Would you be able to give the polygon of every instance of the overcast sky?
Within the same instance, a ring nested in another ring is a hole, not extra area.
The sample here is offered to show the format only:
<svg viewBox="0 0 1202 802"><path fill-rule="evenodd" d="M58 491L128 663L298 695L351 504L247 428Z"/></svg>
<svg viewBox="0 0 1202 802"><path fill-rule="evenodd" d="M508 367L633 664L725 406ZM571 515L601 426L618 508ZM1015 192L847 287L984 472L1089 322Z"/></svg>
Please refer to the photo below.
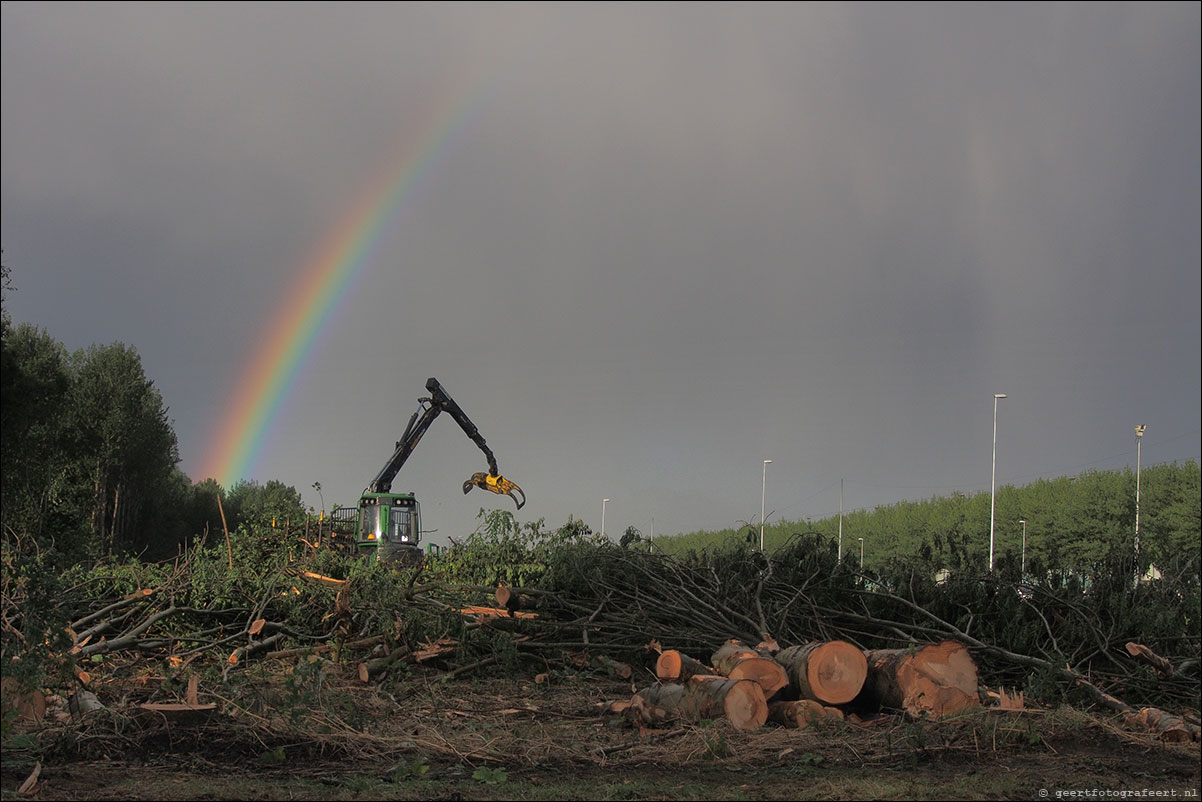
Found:
<svg viewBox="0 0 1202 802"><path fill-rule="evenodd" d="M994 396L998 392L997 485L1135 465L1134 425L1144 423L1143 465L1200 458L1200 4L1176 4L317 4L5 4L2 11L3 255L17 289L5 301L15 321L36 323L71 349L119 341L135 347L165 400L192 480L229 407L241 369L315 251L403 149L412 147L455 93L467 98L461 117L386 225L373 253L309 353L250 478L294 485L310 504L352 504L387 459L432 375L459 401L529 500L518 520L583 518L613 536L630 525L662 535L758 520L762 489L773 522L837 515L842 478L847 509L990 489ZM393 487L418 494L433 543L470 533L480 506L513 509L506 499L459 487L486 464L476 448L446 416L436 421Z"/></svg>

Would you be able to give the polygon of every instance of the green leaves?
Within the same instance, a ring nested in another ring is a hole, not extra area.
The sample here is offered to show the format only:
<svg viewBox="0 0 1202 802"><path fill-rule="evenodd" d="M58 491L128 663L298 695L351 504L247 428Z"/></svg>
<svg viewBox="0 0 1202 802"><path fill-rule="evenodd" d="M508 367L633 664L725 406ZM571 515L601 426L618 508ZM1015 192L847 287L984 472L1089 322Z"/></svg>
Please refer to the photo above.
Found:
<svg viewBox="0 0 1202 802"><path fill-rule="evenodd" d="M508 773L503 769L482 767L475 770L472 775L473 779L481 783L492 786L504 784L508 781Z"/></svg>

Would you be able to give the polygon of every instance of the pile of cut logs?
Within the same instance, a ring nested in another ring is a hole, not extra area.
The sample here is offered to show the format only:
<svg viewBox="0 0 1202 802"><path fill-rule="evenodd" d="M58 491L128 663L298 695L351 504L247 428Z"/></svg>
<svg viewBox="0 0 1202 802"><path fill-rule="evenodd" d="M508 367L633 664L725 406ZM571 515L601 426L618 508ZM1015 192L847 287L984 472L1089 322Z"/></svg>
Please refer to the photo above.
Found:
<svg viewBox="0 0 1202 802"><path fill-rule="evenodd" d="M631 700L612 703L610 711L628 716L644 726L656 726L674 718L690 721L724 718L738 729L756 729L770 720L784 726L804 728L818 721L895 711L938 717L979 706L977 666L965 646L953 640L903 649L864 651L843 640L816 642L780 649L773 640L751 647L737 640L728 640L713 653L708 664L675 650L662 650L656 664L658 683L638 691Z"/></svg>

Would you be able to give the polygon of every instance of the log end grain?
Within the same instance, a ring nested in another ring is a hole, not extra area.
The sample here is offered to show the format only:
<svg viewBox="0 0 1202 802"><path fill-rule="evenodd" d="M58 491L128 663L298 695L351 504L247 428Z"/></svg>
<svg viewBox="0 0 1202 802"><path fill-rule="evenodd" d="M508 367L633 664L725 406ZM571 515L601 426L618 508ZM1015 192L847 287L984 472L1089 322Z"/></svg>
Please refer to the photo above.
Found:
<svg viewBox="0 0 1202 802"><path fill-rule="evenodd" d="M916 716L924 714L943 716L980 706L977 667L967 648L956 641L945 641L912 649L877 650L867 654L870 671L865 690L875 709L886 708L899 709Z"/></svg>
<svg viewBox="0 0 1202 802"><path fill-rule="evenodd" d="M762 657L750 657L739 660L727 675L733 679L749 679L760 685L766 698L770 698L783 688L787 687L789 683L788 676L783 667L771 659Z"/></svg>
<svg viewBox="0 0 1202 802"><path fill-rule="evenodd" d="M917 652L909 662L909 668L914 674L913 687L903 706L911 711L925 711L937 716L949 715L964 710L980 706L977 667L967 648L957 641L946 641L927 646Z"/></svg>
<svg viewBox="0 0 1202 802"><path fill-rule="evenodd" d="M680 678L682 661L680 652L673 650L665 650L659 656L656 663L656 674L658 679L662 681L672 681Z"/></svg>
<svg viewBox="0 0 1202 802"><path fill-rule="evenodd" d="M725 717L736 729L742 730L755 729L763 726L767 719L768 708L762 688L755 682L739 679L726 693L722 704Z"/></svg>
<svg viewBox="0 0 1202 802"><path fill-rule="evenodd" d="M827 707L816 701L807 699L791 701L775 702L769 704L769 719L788 728L805 729L820 722L839 721L845 720L843 712L837 708Z"/></svg>
<svg viewBox="0 0 1202 802"><path fill-rule="evenodd" d="M867 660L862 650L848 642L835 640L821 644L812 654L807 667L807 678L816 698L828 704L842 704L852 701L859 693L867 676Z"/></svg>

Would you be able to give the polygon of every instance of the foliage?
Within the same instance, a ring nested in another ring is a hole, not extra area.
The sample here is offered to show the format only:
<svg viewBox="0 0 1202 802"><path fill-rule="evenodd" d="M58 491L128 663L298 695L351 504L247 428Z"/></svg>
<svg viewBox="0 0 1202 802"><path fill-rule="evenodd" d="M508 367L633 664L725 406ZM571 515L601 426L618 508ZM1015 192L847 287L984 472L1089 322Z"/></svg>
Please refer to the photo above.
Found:
<svg viewBox="0 0 1202 802"><path fill-rule="evenodd" d="M27 535L43 546L54 544L60 549L75 553L81 544L77 532L72 526L73 510L79 503L81 491L69 481L72 441L61 401L70 386L67 350L43 331L27 324L11 328L6 318L3 323L0 381L3 403L0 407L0 434L4 445L0 452L4 526L6 530Z"/></svg>
<svg viewBox="0 0 1202 802"><path fill-rule="evenodd" d="M505 784L508 780L508 773L505 769L498 768L480 767L473 772L472 778L477 781L490 786Z"/></svg>
<svg viewBox="0 0 1202 802"><path fill-rule="evenodd" d="M1022 487L998 487L995 516L995 568L1004 563L1016 578L1024 558L1021 520L1027 520L1025 556L1027 576L1058 582L1091 581L1099 572L1116 570L1134 577L1135 473L1128 471L1089 471L1078 476L1043 479ZM842 523L843 558L858 561L858 541L864 539L865 568L881 571L898 562L925 561L932 571L988 567L990 494L982 493L899 503L845 514ZM1197 461L1151 466L1141 469L1140 536L1140 574L1153 565L1164 574L1199 574L1202 534L1202 481ZM680 555L714 548L741 538L741 530L732 528L656 538L655 547L667 553ZM778 550L797 532L815 531L834 545L840 529L838 516L815 521L770 523L765 530L765 549Z"/></svg>
<svg viewBox="0 0 1202 802"><path fill-rule="evenodd" d="M253 481L241 481L235 484L223 501L229 527L237 527L244 524L274 525L284 527L292 521L304 520L305 509L301 496L297 490L276 480L270 480L263 484Z"/></svg>
<svg viewBox="0 0 1202 802"><path fill-rule="evenodd" d="M566 523L553 531L545 529L544 519L520 525L512 513L499 509L487 511L482 508L478 516L480 523L464 544L456 544L444 555L432 561L432 570L456 581L480 585L493 585L500 583L513 587L535 584L547 571L554 555L562 548L577 543L603 543L602 538L581 521L570 517Z"/></svg>
<svg viewBox="0 0 1202 802"><path fill-rule="evenodd" d="M171 484L172 472L179 459L176 440L160 393L144 374L137 350L118 343L111 346L95 346L73 353L70 359L71 380L66 412L76 459L71 467L79 484L91 487L86 509L92 556L112 555L120 547L138 548L149 544L143 542L147 514L156 511L164 498L175 500L178 486Z"/></svg>

